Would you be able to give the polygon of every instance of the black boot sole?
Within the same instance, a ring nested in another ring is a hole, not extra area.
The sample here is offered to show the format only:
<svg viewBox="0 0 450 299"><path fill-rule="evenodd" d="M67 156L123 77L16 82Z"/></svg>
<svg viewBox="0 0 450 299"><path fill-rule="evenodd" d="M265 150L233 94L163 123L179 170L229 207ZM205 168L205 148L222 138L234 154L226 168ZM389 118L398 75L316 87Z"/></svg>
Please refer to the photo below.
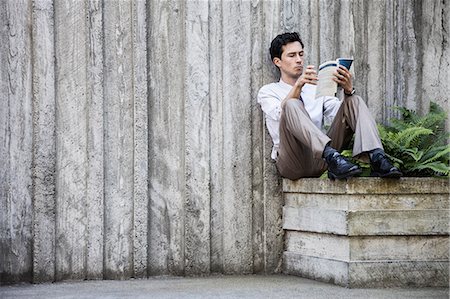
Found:
<svg viewBox="0 0 450 299"><path fill-rule="evenodd" d="M392 172L384 173L384 174L376 172L373 172L369 175L373 177L388 178L398 178L402 177L403 174L399 171L390 171Z"/></svg>
<svg viewBox="0 0 450 299"><path fill-rule="evenodd" d="M337 180L345 179L358 176L361 175L362 171L363 170L359 168L354 170L353 170L343 174L337 175L329 171L328 172L328 178L332 180L339 179Z"/></svg>

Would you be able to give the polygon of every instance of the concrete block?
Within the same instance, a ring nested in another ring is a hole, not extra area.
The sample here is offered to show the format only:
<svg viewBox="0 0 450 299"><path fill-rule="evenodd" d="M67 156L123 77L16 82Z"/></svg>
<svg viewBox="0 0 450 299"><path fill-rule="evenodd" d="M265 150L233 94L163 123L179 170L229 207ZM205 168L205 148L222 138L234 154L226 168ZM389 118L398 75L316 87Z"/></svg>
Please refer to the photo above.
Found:
<svg viewBox="0 0 450 299"><path fill-rule="evenodd" d="M283 259L283 273L291 275L296 275L307 278L343 286L348 286L348 272L349 264L343 261L337 260L312 257L291 252L284 252Z"/></svg>
<svg viewBox="0 0 450 299"><path fill-rule="evenodd" d="M449 210L400 210L348 211L330 210L315 208L298 208L285 206L283 209L283 228L287 230L294 230L336 234L343 235L448 235L449 229Z"/></svg>
<svg viewBox="0 0 450 299"><path fill-rule="evenodd" d="M285 237L286 251L309 256L340 260L348 262L353 261L384 261L386 260L423 261L448 260L449 256L448 248L449 236L357 236L353 237L318 233L287 231Z"/></svg>
<svg viewBox="0 0 450 299"><path fill-rule="evenodd" d="M301 276L307 278L339 285L352 288L370 288L393 287L444 287L448 286L449 272L449 265L448 261L360 261L348 262L337 260L314 257L290 252L284 252L283 271L287 274Z"/></svg>

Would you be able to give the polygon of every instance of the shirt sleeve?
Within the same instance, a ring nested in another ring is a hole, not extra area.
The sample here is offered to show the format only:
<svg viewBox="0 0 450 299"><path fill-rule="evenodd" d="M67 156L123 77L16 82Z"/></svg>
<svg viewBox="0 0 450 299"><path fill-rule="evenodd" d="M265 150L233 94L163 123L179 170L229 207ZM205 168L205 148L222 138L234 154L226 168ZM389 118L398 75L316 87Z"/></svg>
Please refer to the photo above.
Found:
<svg viewBox="0 0 450 299"><path fill-rule="evenodd" d="M257 100L266 116L272 119L277 121L280 120L282 108L281 110L281 103L282 99L281 99L272 91L268 89L263 87L263 89L262 87L258 93L258 95Z"/></svg>

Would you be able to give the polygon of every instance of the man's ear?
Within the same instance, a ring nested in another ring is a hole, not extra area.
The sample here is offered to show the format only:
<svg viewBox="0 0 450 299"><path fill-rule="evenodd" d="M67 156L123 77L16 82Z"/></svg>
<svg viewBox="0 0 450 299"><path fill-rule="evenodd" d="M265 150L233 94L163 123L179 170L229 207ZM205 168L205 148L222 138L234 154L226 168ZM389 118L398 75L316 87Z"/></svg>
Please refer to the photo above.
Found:
<svg viewBox="0 0 450 299"><path fill-rule="evenodd" d="M277 57L276 56L273 60L273 63L278 67L280 67L281 61L281 59Z"/></svg>

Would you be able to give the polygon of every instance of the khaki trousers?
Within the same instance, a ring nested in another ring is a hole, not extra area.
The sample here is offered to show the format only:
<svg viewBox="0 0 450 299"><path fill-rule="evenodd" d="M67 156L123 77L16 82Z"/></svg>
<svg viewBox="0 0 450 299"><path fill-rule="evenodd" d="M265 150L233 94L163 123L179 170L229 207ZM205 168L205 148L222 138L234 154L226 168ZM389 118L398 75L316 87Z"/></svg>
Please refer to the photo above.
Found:
<svg viewBox="0 0 450 299"><path fill-rule="evenodd" d="M323 133L320 129L315 126L306 110L302 101L298 100L291 100L287 101L282 113L280 121L280 143L276 165L279 172L283 177L295 180L304 177L318 177L327 169L327 165L322 157L323 151L326 145L330 142L330 146L340 151L348 145L353 135L355 136L353 150L353 156L367 160L367 152L379 148L383 148L380 140L376 123L364 101L358 96L355 95L344 98L327 134Z"/></svg>

